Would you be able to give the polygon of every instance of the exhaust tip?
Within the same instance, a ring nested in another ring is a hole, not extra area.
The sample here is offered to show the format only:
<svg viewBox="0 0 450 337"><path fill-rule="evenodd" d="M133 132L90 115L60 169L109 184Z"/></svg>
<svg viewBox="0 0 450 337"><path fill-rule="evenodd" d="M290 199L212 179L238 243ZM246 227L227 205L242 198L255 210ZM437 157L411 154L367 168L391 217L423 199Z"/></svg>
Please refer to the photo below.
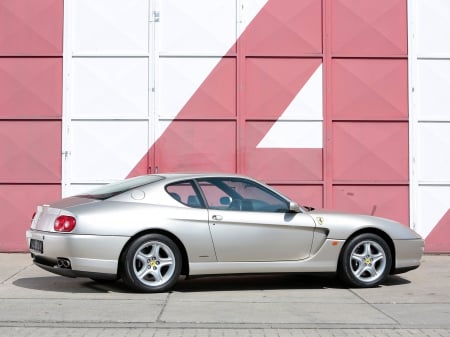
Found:
<svg viewBox="0 0 450 337"><path fill-rule="evenodd" d="M71 269L71 263L69 259L65 258L63 258L59 257L58 259L57 257L57 265L59 268L66 269Z"/></svg>

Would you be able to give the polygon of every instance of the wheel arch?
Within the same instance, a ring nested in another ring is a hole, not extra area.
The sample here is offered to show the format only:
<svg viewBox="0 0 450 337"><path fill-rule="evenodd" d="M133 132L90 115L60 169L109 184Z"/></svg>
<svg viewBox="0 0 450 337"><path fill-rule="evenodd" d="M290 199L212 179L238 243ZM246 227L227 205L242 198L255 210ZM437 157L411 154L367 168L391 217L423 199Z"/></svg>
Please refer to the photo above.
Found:
<svg viewBox="0 0 450 337"><path fill-rule="evenodd" d="M341 264L341 261L344 250L344 247L355 237L361 234L374 234L379 236L385 241L388 246L389 247L392 259L389 274L392 274L395 270L396 255L395 246L393 241L389 235L385 232L379 229L375 228L363 228L351 234L346 240L346 241L339 254L338 265L338 269Z"/></svg>
<svg viewBox="0 0 450 337"><path fill-rule="evenodd" d="M130 244L135 240L140 237L144 235L151 234L158 234L166 236L170 239L176 244L180 251L182 258L182 262L181 275L189 276L189 262L187 252L185 247L177 236L170 232L162 229L148 229L141 231L137 233L131 237L129 239L123 247L120 253L119 259L118 270L119 277L122 273L122 264L121 262L126 251Z"/></svg>

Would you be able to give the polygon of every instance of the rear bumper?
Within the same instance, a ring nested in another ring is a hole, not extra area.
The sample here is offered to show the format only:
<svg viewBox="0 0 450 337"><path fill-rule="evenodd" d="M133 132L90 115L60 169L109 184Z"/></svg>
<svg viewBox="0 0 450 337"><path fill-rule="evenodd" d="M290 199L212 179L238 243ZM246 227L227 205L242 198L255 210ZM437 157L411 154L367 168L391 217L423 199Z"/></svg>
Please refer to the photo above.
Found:
<svg viewBox="0 0 450 337"><path fill-rule="evenodd" d="M57 260L31 254L34 264L39 267L49 272L59 275L72 278L79 277L85 277L93 279L97 279L114 280L118 278L117 274L115 272L114 274L93 272L86 271L74 270L70 268L62 268L57 265Z"/></svg>
<svg viewBox="0 0 450 337"><path fill-rule="evenodd" d="M42 241L43 245L43 253L30 249L35 264L46 270L56 274L72 277L82 276L95 278L95 274L100 278L112 278L107 275L117 276L118 265L118 261L122 249L128 240L128 237L116 236L81 235L66 233L53 233L34 230L28 230L26 233L27 243L29 248L31 239ZM70 261L70 268L61 268L56 261L62 258Z"/></svg>

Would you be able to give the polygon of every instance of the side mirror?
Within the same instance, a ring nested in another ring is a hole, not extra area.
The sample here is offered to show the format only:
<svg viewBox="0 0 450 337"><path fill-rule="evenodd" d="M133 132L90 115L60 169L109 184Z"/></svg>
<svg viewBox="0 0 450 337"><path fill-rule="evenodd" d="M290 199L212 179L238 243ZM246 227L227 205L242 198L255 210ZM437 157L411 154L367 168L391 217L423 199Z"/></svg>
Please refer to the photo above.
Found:
<svg viewBox="0 0 450 337"><path fill-rule="evenodd" d="M301 211L300 207L296 202L292 201L290 201L289 206L289 211L293 213L300 213Z"/></svg>
<svg viewBox="0 0 450 337"><path fill-rule="evenodd" d="M231 200L232 201L230 197L226 196L225 197L221 197L220 200L220 204L223 205L227 206L231 204Z"/></svg>

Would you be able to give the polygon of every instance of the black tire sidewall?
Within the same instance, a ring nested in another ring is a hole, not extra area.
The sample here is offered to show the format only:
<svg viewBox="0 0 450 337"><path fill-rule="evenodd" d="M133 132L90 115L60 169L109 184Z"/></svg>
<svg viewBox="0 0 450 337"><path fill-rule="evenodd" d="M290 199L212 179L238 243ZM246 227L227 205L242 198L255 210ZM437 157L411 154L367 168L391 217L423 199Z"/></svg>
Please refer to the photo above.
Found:
<svg viewBox="0 0 450 337"><path fill-rule="evenodd" d="M122 278L126 285L135 290L142 292L163 292L171 289L177 281L181 271L181 266L182 260L180 251L177 245L172 240L165 236L160 234L146 234L133 240L122 256L121 262ZM133 260L137 250L144 244L151 241L156 242L161 242L170 248L174 256L175 269L173 274L167 282L158 286L150 286L141 282L135 275L133 267L134 260Z"/></svg>
<svg viewBox="0 0 450 337"><path fill-rule="evenodd" d="M388 245L384 239L377 234L369 233L366 233L355 236L345 245L340 260L338 272L341 279L347 284L351 286L356 287L363 288L374 287L380 284L386 278L390 271L392 263L392 254L390 249ZM352 252L356 246L360 244L363 241L371 241L375 242L381 246L384 251L386 259L386 265L384 270L380 277L373 281L369 282L364 282L357 278L353 273L351 269L350 260Z"/></svg>

